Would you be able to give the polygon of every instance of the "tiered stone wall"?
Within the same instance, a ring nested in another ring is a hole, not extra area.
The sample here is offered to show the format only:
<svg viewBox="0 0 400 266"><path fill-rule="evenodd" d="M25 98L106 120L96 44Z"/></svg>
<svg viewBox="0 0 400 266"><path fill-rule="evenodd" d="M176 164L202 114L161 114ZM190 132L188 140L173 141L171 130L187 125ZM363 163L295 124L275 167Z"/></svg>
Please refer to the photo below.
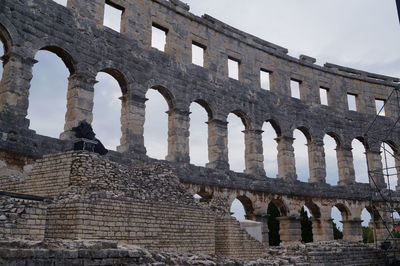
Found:
<svg viewBox="0 0 400 266"><path fill-rule="evenodd" d="M71 154L59 154L55 156L51 155L44 156L41 159L37 160L32 164L24 167L25 171L16 172L11 175L4 176L0 179L1 189L45 197L56 197L70 185L70 173L73 157Z"/></svg>
<svg viewBox="0 0 400 266"><path fill-rule="evenodd" d="M210 211L201 208L180 206L170 204L141 202L128 199L124 200L99 198L92 198L91 200L57 204L48 209L46 237L51 238L97 240L113 240L161 251L209 254L216 254L215 243L216 236L215 217Z"/></svg>
<svg viewBox="0 0 400 266"><path fill-rule="evenodd" d="M45 234L45 230L47 206L43 202L39 202L30 200L18 199L11 197L0 195L0 239L5 239L9 238L18 239L27 239L42 240Z"/></svg>
<svg viewBox="0 0 400 266"><path fill-rule="evenodd" d="M245 230L241 229L238 221L232 217L220 217L216 219L216 246L217 254L222 255L233 258L249 259L248 260L260 258L263 253L267 249L260 242L256 240L248 234Z"/></svg>
<svg viewBox="0 0 400 266"><path fill-rule="evenodd" d="M112 240L137 245L159 251L182 252L191 252L203 254L228 254L223 249L223 243L228 240L228 245L237 245L236 249L232 246L231 250L236 256L254 259L262 253L264 246L250 237L233 218L228 216L227 222L222 225L216 221L216 213L210 209L200 205L194 200L193 195L187 192L174 173L167 165L159 164L137 167L129 167L111 161L96 154L85 152L70 152L43 157L36 161L30 174L13 188L17 192L39 195L54 198L53 202L47 206L47 214L42 218L46 220L46 225L42 224L42 235L49 239L65 239ZM27 216L27 225L37 222ZM228 236L217 234L217 230L223 230Z"/></svg>

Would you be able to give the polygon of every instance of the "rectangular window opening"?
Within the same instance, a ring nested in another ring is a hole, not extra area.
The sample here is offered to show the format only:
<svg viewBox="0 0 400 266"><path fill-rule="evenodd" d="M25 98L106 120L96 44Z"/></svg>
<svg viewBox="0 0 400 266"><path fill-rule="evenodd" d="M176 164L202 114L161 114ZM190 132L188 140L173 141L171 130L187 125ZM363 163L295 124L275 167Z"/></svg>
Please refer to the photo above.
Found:
<svg viewBox="0 0 400 266"><path fill-rule="evenodd" d="M322 105L326 105L327 107L328 103L328 96L329 90L328 88L320 87L320 101Z"/></svg>
<svg viewBox="0 0 400 266"><path fill-rule="evenodd" d="M52 0L55 2L61 5L66 7L67 5L67 0Z"/></svg>
<svg viewBox="0 0 400 266"><path fill-rule="evenodd" d="M193 42L192 45L192 63L199 66L204 67L204 62L205 46L202 45L195 42Z"/></svg>
<svg viewBox="0 0 400 266"><path fill-rule="evenodd" d="M239 80L239 69L240 61L237 59L229 57L228 60L228 74L229 78L236 79L234 80Z"/></svg>
<svg viewBox="0 0 400 266"><path fill-rule="evenodd" d="M266 90L270 90L270 72L265 70L261 69L260 74L260 85L262 89Z"/></svg>
<svg viewBox="0 0 400 266"><path fill-rule="evenodd" d="M376 115L385 116L385 107L384 109L385 104L385 100L379 99L375 99L376 113L378 114Z"/></svg>
<svg viewBox="0 0 400 266"><path fill-rule="evenodd" d="M104 9L104 16L103 25L112 29L118 32L121 32L121 28L122 16L124 9L123 7L119 6L114 3L110 1L106 1Z"/></svg>
<svg viewBox="0 0 400 266"><path fill-rule="evenodd" d="M357 106L356 102L357 100L357 96L356 94L352 94L348 93L347 96L348 106L348 110L353 111L357 111Z"/></svg>
<svg viewBox="0 0 400 266"><path fill-rule="evenodd" d="M169 30L165 28L156 24L153 24L152 27L152 36L151 45L152 47L164 52L165 51L166 41L168 31Z"/></svg>
<svg viewBox="0 0 400 266"><path fill-rule="evenodd" d="M290 83L291 93L291 97L295 98L300 99L300 86L301 82L300 81L291 79Z"/></svg>

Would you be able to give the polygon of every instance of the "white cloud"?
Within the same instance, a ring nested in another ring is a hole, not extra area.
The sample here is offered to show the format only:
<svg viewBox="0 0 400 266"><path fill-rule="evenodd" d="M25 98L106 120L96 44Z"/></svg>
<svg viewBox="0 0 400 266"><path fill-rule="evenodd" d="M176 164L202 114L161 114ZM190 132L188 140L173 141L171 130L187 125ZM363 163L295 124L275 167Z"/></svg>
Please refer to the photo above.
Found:
<svg viewBox="0 0 400 266"><path fill-rule="evenodd" d="M362 183L369 183L368 170L367 166L365 150L364 146L361 142L356 139L352 141L352 149L354 166L356 181Z"/></svg>
<svg viewBox="0 0 400 266"><path fill-rule="evenodd" d="M121 89L117 81L113 77L106 73L100 72L96 77L97 83L94 87L94 92L93 119L92 126L97 138L100 140L107 149L116 150L116 147L120 145L121 131L121 124L120 120L121 116L121 100L119 99L122 95Z"/></svg>
<svg viewBox="0 0 400 266"><path fill-rule="evenodd" d="M61 5L66 6L67 4L67 0L52 0L55 2Z"/></svg>
<svg viewBox="0 0 400 266"><path fill-rule="evenodd" d="M200 166L205 166L206 163L208 163L208 143L207 139L208 133L208 126L206 123L208 120L208 115L204 108L200 106L200 105L196 103L192 103L190 107L190 155L191 163Z"/></svg>
<svg viewBox="0 0 400 266"><path fill-rule="evenodd" d="M168 153L168 115L165 113L169 110L168 105L162 95L157 91L150 89L147 93L145 97L149 99L146 103L146 109L144 129L144 140L145 146L147 150L147 155L153 158L160 159L164 160Z"/></svg>
<svg viewBox="0 0 400 266"><path fill-rule="evenodd" d="M243 172L245 168L244 157L245 152L244 137L244 133L242 132L245 128L240 118L235 115L231 113L228 117L227 122L228 120L228 155L229 159L230 169L237 172Z"/></svg>
<svg viewBox="0 0 400 266"><path fill-rule="evenodd" d="M66 109L66 100L68 84L68 79L69 73L62 60L52 53L45 51L39 51L35 57L35 59L39 62L33 66L33 77L31 81L31 86L29 92L29 105L27 118L30 119L30 128L34 130L39 134L58 138L60 134L64 131L64 125Z"/></svg>

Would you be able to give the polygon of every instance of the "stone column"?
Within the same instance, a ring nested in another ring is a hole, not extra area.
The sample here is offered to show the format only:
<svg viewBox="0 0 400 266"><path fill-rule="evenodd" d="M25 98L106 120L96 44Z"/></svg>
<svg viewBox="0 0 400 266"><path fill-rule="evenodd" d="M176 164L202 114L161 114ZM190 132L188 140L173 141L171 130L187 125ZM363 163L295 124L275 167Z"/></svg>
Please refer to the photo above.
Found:
<svg viewBox="0 0 400 266"><path fill-rule="evenodd" d="M166 160L174 162L190 163L189 150L189 137L190 113L189 111L177 109L167 111L168 117L168 155L166 156Z"/></svg>
<svg viewBox="0 0 400 266"><path fill-rule="evenodd" d="M0 83L0 116L5 117L1 120L10 121L8 126L12 126L15 128L29 129L29 120L26 119L29 102L29 94L30 82L32 78L32 66L38 62L34 59L15 52L10 52L9 54L3 57L3 77Z"/></svg>
<svg viewBox="0 0 400 266"><path fill-rule="evenodd" d="M95 77L89 74L85 73L78 73L70 76L69 79L67 97L67 110L65 118L64 132L60 136L61 139L74 139L74 133L72 132L72 128L78 125L80 121L85 120L89 123L91 123L93 119L93 112L92 114L93 107L94 89L94 85L96 82Z"/></svg>
<svg viewBox="0 0 400 266"><path fill-rule="evenodd" d="M287 216L285 217L278 217L277 220L279 221L279 225L280 229L279 232L282 243L286 243L299 242L301 241L301 220L299 216Z"/></svg>
<svg viewBox="0 0 400 266"><path fill-rule="evenodd" d="M355 218L351 220L341 221L341 222L343 225L343 240L360 241L362 241L362 224L361 226L362 220L359 218Z"/></svg>
<svg viewBox="0 0 400 266"><path fill-rule="evenodd" d="M314 242L321 241L327 241L332 240L334 239L333 234L333 228L332 223L333 219L329 218L316 218L312 217L312 228L313 238Z"/></svg>
<svg viewBox="0 0 400 266"><path fill-rule="evenodd" d="M262 232L262 242L265 246L269 246L269 237L268 220L268 215L266 214L262 214L264 215L255 215L255 220L258 222L262 223L262 228L261 226Z"/></svg>
<svg viewBox="0 0 400 266"><path fill-rule="evenodd" d="M389 231L391 232L393 228L393 226L391 218L388 212L386 212L382 214L382 218L377 216L375 219L375 225L377 241L382 241L387 238L390 234Z"/></svg>
<svg viewBox="0 0 400 266"><path fill-rule="evenodd" d="M386 188L386 186L383 174L382 160L381 156L380 147L377 145L373 146L375 147L371 147L366 151L366 155L368 163L368 171L370 176L373 180L374 181L370 180L371 185L374 189L377 185L378 188Z"/></svg>
<svg viewBox="0 0 400 266"><path fill-rule="evenodd" d="M263 151L262 136L263 130L244 130L243 132L245 135L245 164L246 166L245 173L256 175L265 176Z"/></svg>
<svg viewBox="0 0 400 266"><path fill-rule="evenodd" d="M147 100L145 97L134 95L129 96L129 94L122 97L121 129L122 129L121 145L116 149L120 152L140 154L146 155L146 149L144 143L144 133L145 111L145 103Z"/></svg>
<svg viewBox="0 0 400 266"><path fill-rule="evenodd" d="M211 119L213 120L208 121L208 151L209 163L207 163L206 167L212 168L216 169L229 170L227 141L228 137L227 126L228 122L216 119Z"/></svg>
<svg viewBox="0 0 400 266"><path fill-rule="evenodd" d="M339 177L339 185L344 186L348 185L356 183L355 182L355 174L353 162L353 158L352 149L351 145L342 145L340 148L339 145L336 149Z"/></svg>
<svg viewBox="0 0 400 266"><path fill-rule="evenodd" d="M325 183L326 181L326 166L325 159L324 144L322 139L316 139L307 144L308 148L309 164L309 170L310 174L309 181L311 183Z"/></svg>
<svg viewBox="0 0 400 266"><path fill-rule="evenodd" d="M289 181L293 181L297 179L296 169L295 164L295 160L293 144L294 138L286 136L281 136L275 139L278 143L277 147L278 151L278 177L282 178Z"/></svg>

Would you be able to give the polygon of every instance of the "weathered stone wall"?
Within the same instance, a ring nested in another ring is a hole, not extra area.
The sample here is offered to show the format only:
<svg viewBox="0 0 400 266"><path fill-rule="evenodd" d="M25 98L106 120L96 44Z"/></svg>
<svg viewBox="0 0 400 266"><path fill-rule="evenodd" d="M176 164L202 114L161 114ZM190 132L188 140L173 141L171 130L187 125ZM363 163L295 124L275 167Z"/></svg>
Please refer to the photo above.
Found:
<svg viewBox="0 0 400 266"><path fill-rule="evenodd" d="M6 196L0 196L0 239L14 238L15 239L24 239L43 240L45 233L46 216L47 208L46 203L28 200L18 199Z"/></svg>
<svg viewBox="0 0 400 266"><path fill-rule="evenodd" d="M229 217L219 217L216 221L216 246L217 254L233 258L249 259L248 260L260 258L263 252L265 252L266 247L264 247L261 243L257 241L248 234L245 230L241 229L238 221L235 218L227 216Z"/></svg>
<svg viewBox="0 0 400 266"><path fill-rule="evenodd" d="M256 258L264 248L262 244L253 239L230 217L224 225L216 221L216 214L208 208L200 205L193 199L193 195L188 193L168 165L159 164L133 168L110 161L96 154L85 152L69 152L67 153L45 156L35 162L29 176L19 182L14 191L54 198L53 202L47 206L47 214L42 217L47 222L41 233L47 238L101 240L112 240L130 244L134 244L160 251L191 252L203 254L226 254L225 250L219 250L225 240L236 246L235 256L250 258ZM217 230L223 230L228 236L217 234ZM27 216L28 225L36 222ZM223 229L225 224L229 230ZM217 248L216 242L220 243Z"/></svg>
<svg viewBox="0 0 400 266"><path fill-rule="evenodd" d="M101 240L113 240L161 251L209 254L216 254L215 243L216 236L215 215L206 209L161 203L151 203L128 199L124 200L99 198L94 197L89 201L74 201L70 203L62 202L49 207L47 218L46 234L47 238Z"/></svg>
<svg viewBox="0 0 400 266"><path fill-rule="evenodd" d="M71 139L70 129L82 119L92 122L92 114L95 77L99 71L107 72L117 79L123 91L121 120L122 136L119 151L129 156L146 158L143 134L146 94L149 89L156 89L165 97L169 105L169 146L167 160L180 163L189 163L189 107L192 102L199 102L209 112L209 168L229 169L226 141L227 133L226 118L231 111L241 117L245 125L246 155L246 173L264 176L261 131L264 121L272 122L277 133L279 177L289 181L297 179L293 154L293 129L300 128L308 138L310 165L309 181L315 183L325 183L325 160L323 150L323 136L328 133L338 141L337 153L339 165L339 185L355 184L351 144L354 138L365 139L364 132L375 116L375 99L387 99L386 117L378 117L366 140L368 149L367 153L371 172L383 168L380 164L379 143L385 140L398 152L399 142L398 126L390 136L383 137L392 126L399 113L393 100L388 98L394 87L398 86L398 79L329 64L318 66L313 58L302 56L298 59L287 55L287 49L272 44L233 28L207 15L198 18L189 12L188 6L178 1L115 0L110 2L124 10L121 22L121 34L103 26L104 0L87 1L79 0L69 0L66 8L50 0L19 1L3 0L0 19L0 34L5 42L6 50L3 79L0 84L0 130L2 134L0 148L24 153L41 154L70 148L69 142L39 136L28 129L29 122L26 118L30 83L35 54L41 49L53 52L62 58L70 72L67 102L67 110L63 140ZM165 53L150 47L151 27L154 23L168 30ZM191 63L191 45L193 41L205 47L205 67L200 67ZM240 60L240 80L228 79L227 62L229 57ZM268 92L260 88L260 69L269 70L271 88ZM301 99L290 98L290 83L292 79L300 81ZM357 94L357 112L347 110L347 93ZM328 88L329 106L320 105L319 87ZM380 187L384 186L384 179L378 174L375 179Z"/></svg>
<svg viewBox="0 0 400 266"><path fill-rule="evenodd" d="M70 184L70 175L71 167L74 157L67 153L68 154L49 155L37 160L33 163L24 167L25 171L16 172L11 175L3 176L0 180L2 190L5 190L28 194L45 197L58 197Z"/></svg>

